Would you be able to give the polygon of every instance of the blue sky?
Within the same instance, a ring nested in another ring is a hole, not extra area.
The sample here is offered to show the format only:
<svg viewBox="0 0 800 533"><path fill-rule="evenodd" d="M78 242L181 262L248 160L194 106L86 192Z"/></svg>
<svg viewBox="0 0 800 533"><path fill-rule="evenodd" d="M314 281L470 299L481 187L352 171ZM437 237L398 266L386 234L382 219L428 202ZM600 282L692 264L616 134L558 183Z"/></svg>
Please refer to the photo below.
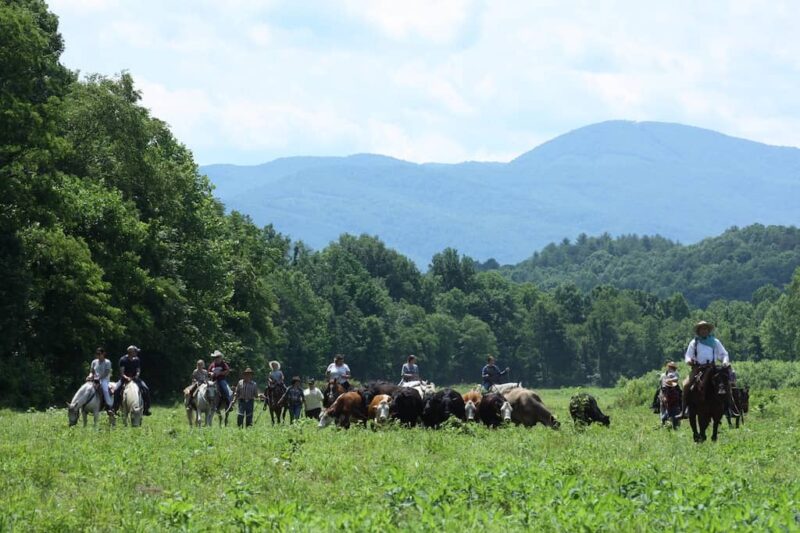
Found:
<svg viewBox="0 0 800 533"><path fill-rule="evenodd" d="M176 136L192 149L198 162L252 164L292 155L343 155L365 152L380 153L414 161L508 160L557 135L588 124L610 119L655 120L686 123L773 144L800 146L800 39L797 34L800 1L599 1L355 0L328 1L226 0L51 0L50 7L59 17L67 48L62 61L71 68L110 75L128 69L137 81L145 105L170 124Z"/></svg>

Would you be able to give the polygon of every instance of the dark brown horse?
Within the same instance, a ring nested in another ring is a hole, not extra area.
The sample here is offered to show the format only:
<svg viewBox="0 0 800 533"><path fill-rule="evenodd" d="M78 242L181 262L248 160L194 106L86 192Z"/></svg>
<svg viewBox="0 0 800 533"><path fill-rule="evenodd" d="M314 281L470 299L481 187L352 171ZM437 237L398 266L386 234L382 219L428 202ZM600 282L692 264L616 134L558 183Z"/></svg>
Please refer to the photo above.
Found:
<svg viewBox="0 0 800 533"><path fill-rule="evenodd" d="M338 397L346 391L343 385L339 383L334 379L330 379L327 386L323 393L323 406L327 408L331 406L335 402Z"/></svg>
<svg viewBox="0 0 800 533"><path fill-rule="evenodd" d="M265 408L269 408L271 420L272 424L284 422L288 409L284 402L280 402L287 389L285 385L281 382L268 384L265 396Z"/></svg>
<svg viewBox="0 0 800 533"><path fill-rule="evenodd" d="M693 432L694 442L703 442L707 439L706 431L710 423L713 422L711 441L716 441L718 436L718 430L722 417L725 412L728 382L728 372L711 364L706 364L695 368L688 384L684 391L685 399L688 410L689 421Z"/></svg>
<svg viewBox="0 0 800 533"><path fill-rule="evenodd" d="M732 407L728 401L726 404L726 410L725 415L730 428L732 425L731 418L734 418L736 422L735 427L739 428L740 424L744 424L744 415L749 412L749 387L740 388L738 387L733 387L731 392L734 405Z"/></svg>

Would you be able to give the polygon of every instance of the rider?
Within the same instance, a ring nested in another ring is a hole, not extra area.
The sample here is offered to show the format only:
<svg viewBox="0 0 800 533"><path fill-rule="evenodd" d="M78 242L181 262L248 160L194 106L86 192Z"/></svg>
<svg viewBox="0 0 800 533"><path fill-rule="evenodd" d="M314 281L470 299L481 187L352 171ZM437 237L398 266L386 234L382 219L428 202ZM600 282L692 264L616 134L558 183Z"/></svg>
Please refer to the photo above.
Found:
<svg viewBox="0 0 800 533"><path fill-rule="evenodd" d="M257 384L252 380L253 372L252 368L246 368L243 374L243 379L240 380L236 386L233 399L239 399L237 419L237 425L240 429L244 426L251 426L253 422L254 400L259 397Z"/></svg>
<svg viewBox="0 0 800 533"><path fill-rule="evenodd" d="M106 358L106 353L103 347L96 348L96 358L91 362L90 369L90 380L99 382L102 391L106 406L106 411L111 415L114 402L109 391L109 383L112 371L112 362Z"/></svg>
<svg viewBox="0 0 800 533"><path fill-rule="evenodd" d="M208 370L211 377L217 385L226 403L226 411L232 403L231 394L231 390L227 382L226 377L230 371L230 367L223 359L223 353L216 349L212 354L213 361Z"/></svg>
<svg viewBox="0 0 800 533"><path fill-rule="evenodd" d="M510 369L507 367L501 372L495 363L495 359L491 354L487 358L487 364L483 367L481 372L482 376L482 386L485 391L489 391L491 387L499 382L499 378L508 373Z"/></svg>
<svg viewBox="0 0 800 533"><path fill-rule="evenodd" d="M270 361L269 365L271 370L268 378L270 387L271 386L279 384L284 384L284 380L285 380L283 372L281 370L281 364L277 361Z"/></svg>
<svg viewBox="0 0 800 533"><path fill-rule="evenodd" d="M305 402L305 398L301 386L301 378L295 375L292 379L291 387L289 387L278 402L279 405L285 401L290 413L290 424L299 419L301 415L303 406Z"/></svg>
<svg viewBox="0 0 800 533"><path fill-rule="evenodd" d="M199 359L196 364L196 369L191 373L190 386L185 390L191 400L199 385L207 382L209 375L208 371L205 368L205 363L203 359Z"/></svg>
<svg viewBox="0 0 800 533"><path fill-rule="evenodd" d="M141 361L139 357L140 349L133 344L126 349L127 353L120 358L119 363L121 378L116 385L114 395L114 411L117 411L121 403L123 392L123 384L132 381L136 382L141 391L144 408L143 414L150 417L150 396L149 389L145 383L140 377L141 371Z"/></svg>
<svg viewBox="0 0 800 533"><path fill-rule="evenodd" d="M403 382L420 381L419 370L418 366L416 363L416 358L413 354L408 356L407 361L402 367L401 374L401 385Z"/></svg>
<svg viewBox="0 0 800 533"><path fill-rule="evenodd" d="M727 372L730 365L729 355L722 344L712 333L715 326L707 321L700 321L695 326L695 337L690 341L685 354L685 360L691 367L689 383L693 384L696 376L700 370L701 365L711 364L715 365L717 361L721 361L723 369ZM733 406L730 384L728 382L726 393L731 404ZM686 407L684 404L684 417L686 414Z"/></svg>
<svg viewBox="0 0 800 533"><path fill-rule="evenodd" d="M666 423L667 420L671 415L668 404L659 400L662 394L672 394L677 393L679 398L677 406L681 406L680 399L681 391L679 385L680 379L677 364L671 361L667 363L665 372L661 374L659 381L659 389L656 396L660 413L662 425ZM675 389L674 393L671 389Z"/></svg>
<svg viewBox="0 0 800 533"><path fill-rule="evenodd" d="M344 363L344 356L341 354L336 354L334 358L334 362L329 365L326 370L326 376L328 380L334 380L343 386L345 390L350 390L351 387L348 381L351 377L350 369L348 365Z"/></svg>

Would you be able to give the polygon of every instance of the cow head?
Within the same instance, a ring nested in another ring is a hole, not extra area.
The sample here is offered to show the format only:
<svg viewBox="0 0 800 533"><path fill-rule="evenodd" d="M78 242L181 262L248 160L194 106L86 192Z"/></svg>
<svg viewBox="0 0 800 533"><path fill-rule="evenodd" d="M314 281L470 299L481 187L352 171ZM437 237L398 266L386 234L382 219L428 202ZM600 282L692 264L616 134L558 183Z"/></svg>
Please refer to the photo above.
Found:
<svg viewBox="0 0 800 533"><path fill-rule="evenodd" d="M500 413L503 421L507 422L511 420L511 416L513 409L508 401L504 401L500 409Z"/></svg>
<svg viewBox="0 0 800 533"><path fill-rule="evenodd" d="M327 409L322 411L319 417L319 421L318 428L325 428L333 422L334 418L329 412L329 409Z"/></svg>
<svg viewBox="0 0 800 533"><path fill-rule="evenodd" d="M376 409L376 420L381 423L385 422L389 419L390 405L390 400L383 399L378 405Z"/></svg>
<svg viewBox="0 0 800 533"><path fill-rule="evenodd" d="M465 412L467 421L475 421L475 415L477 410L475 405L472 400L468 400L465 405Z"/></svg>

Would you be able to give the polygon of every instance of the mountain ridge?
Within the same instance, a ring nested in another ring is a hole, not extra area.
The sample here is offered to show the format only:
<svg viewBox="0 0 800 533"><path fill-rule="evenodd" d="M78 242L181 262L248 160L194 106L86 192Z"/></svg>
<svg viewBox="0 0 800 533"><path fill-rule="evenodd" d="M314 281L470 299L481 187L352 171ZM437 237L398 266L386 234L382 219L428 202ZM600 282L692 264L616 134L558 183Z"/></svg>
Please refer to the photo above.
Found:
<svg viewBox="0 0 800 533"><path fill-rule="evenodd" d="M768 145L692 126L658 122L605 121L573 130L539 145L508 162L415 163L376 154L358 154L342 157L303 156L279 159L256 166L211 165L200 168L216 186L215 193L228 207L248 214L259 224L272 223L278 230L320 249L343 233L377 235L424 267L432 254L452 246L480 260L494 258L504 263L517 263L548 243L582 234L657 234L689 244L738 224L797 224L796 213L800 207L800 149Z"/></svg>

